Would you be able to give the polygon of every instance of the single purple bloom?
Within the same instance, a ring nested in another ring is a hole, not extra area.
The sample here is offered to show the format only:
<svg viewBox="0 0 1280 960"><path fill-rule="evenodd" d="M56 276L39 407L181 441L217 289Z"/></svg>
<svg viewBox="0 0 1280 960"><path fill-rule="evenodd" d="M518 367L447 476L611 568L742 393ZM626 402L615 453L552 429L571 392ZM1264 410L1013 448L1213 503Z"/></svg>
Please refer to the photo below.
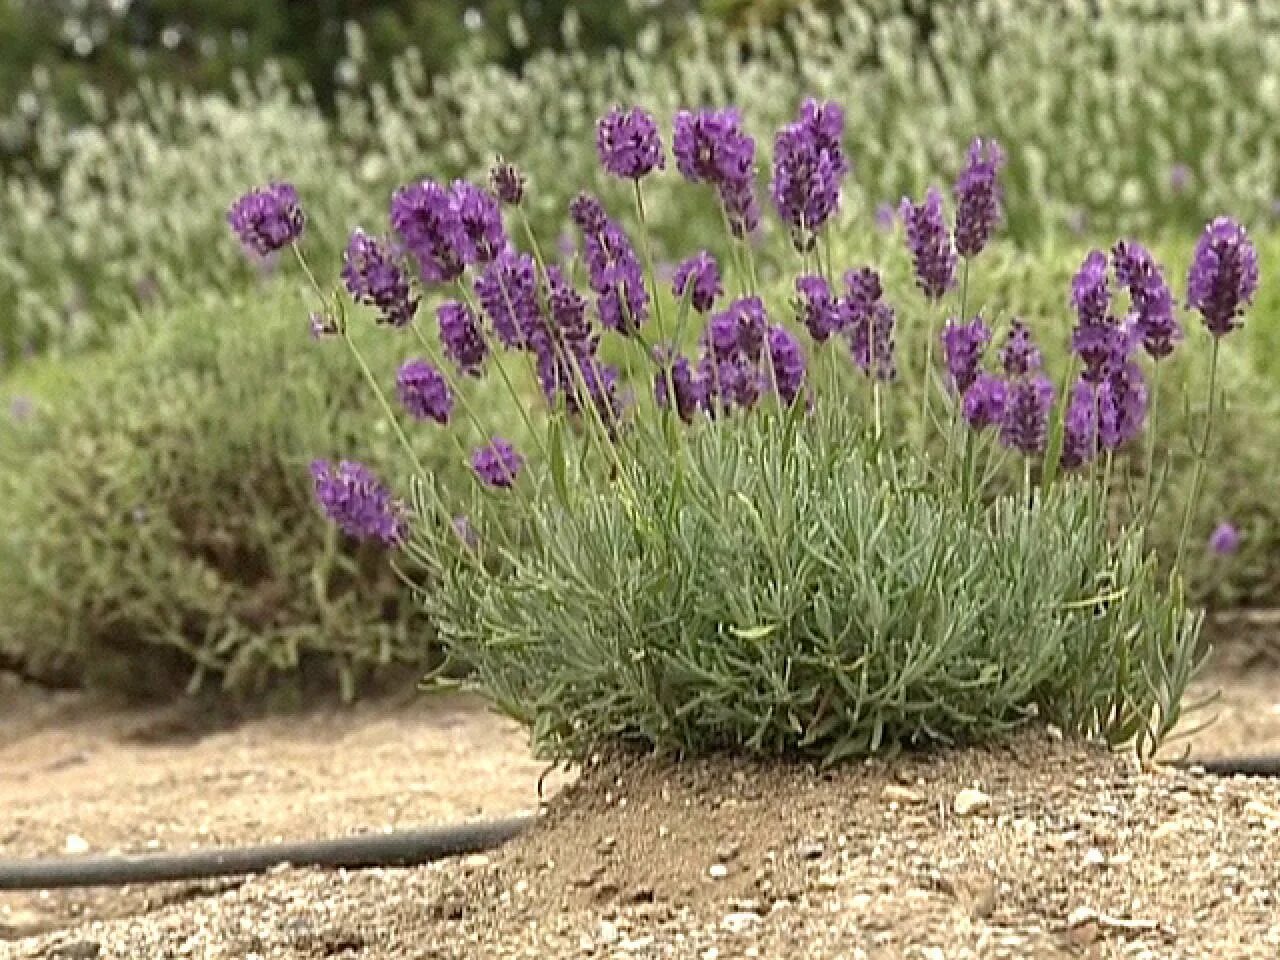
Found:
<svg viewBox="0 0 1280 960"><path fill-rule="evenodd" d="M893 335L896 319L895 311L883 298L883 288L879 274L870 267L847 270L844 276L846 294L841 303L841 328L849 344L853 361L863 373L881 380L890 381L896 378L895 345Z"/></svg>
<svg viewBox="0 0 1280 960"><path fill-rule="evenodd" d="M1005 156L998 143L993 140L986 143L980 139L974 139L969 147L966 166L957 179L954 189L956 205L955 248L961 257L974 257L985 248L995 227L1002 219L1002 189L998 181L998 175L1005 162Z"/></svg>
<svg viewBox="0 0 1280 960"><path fill-rule="evenodd" d="M1001 362L1007 377L1019 377L1028 375L1039 370L1042 362L1042 355L1032 338L1029 328L1020 319L1014 319L1000 354Z"/></svg>
<svg viewBox="0 0 1280 960"><path fill-rule="evenodd" d="M1245 307L1252 303L1259 281L1257 252L1244 227L1229 218L1219 216L1206 227L1197 244L1188 276L1187 306L1201 312L1206 327L1215 336L1224 336L1240 326Z"/></svg>
<svg viewBox="0 0 1280 960"><path fill-rule="evenodd" d="M843 327L844 313L842 306L831 290L825 279L817 275L807 275L796 278L795 288L800 297L800 316L810 335L817 342L824 342Z"/></svg>
<svg viewBox="0 0 1280 960"><path fill-rule="evenodd" d="M604 229L607 219L603 206L597 198L590 194L584 192L577 194L569 204L569 211L571 220L585 236L597 233Z"/></svg>
<svg viewBox="0 0 1280 960"><path fill-rule="evenodd" d="M813 249L817 233L839 207L841 181L850 168L841 147L844 119L839 106L833 103L820 104L810 98L803 103L798 120L782 128L775 137L771 194L779 215L789 225L794 246L801 253Z"/></svg>
<svg viewBox="0 0 1280 960"><path fill-rule="evenodd" d="M742 236L754 230L759 223L759 210L755 195L755 140L742 131L740 115L736 108L722 110L678 111L673 124L673 152L678 170L690 183L707 183L716 189L733 233Z"/></svg>
<svg viewBox="0 0 1280 960"><path fill-rule="evenodd" d="M1220 556L1234 554L1239 548L1241 536L1237 528L1228 521L1222 521L1215 528L1211 534L1208 543L1209 549L1214 553Z"/></svg>
<svg viewBox="0 0 1280 960"><path fill-rule="evenodd" d="M1030 455L1044 452L1049 416L1055 390L1050 380L1042 375L1035 375L1010 384L1007 404L1001 425L1000 440L1005 447Z"/></svg>
<svg viewBox="0 0 1280 960"><path fill-rule="evenodd" d="M542 329L542 324L538 296L536 263L532 257L508 247L501 252L475 281L476 295L484 312L489 318L500 341L509 348L526 348Z"/></svg>
<svg viewBox="0 0 1280 960"><path fill-rule="evenodd" d="M592 339L592 328L587 316L587 305L585 299L567 281L562 270L556 266L550 264L547 268L548 289L547 303L551 321L551 328L562 344L584 344Z"/></svg>
<svg viewBox="0 0 1280 960"><path fill-rule="evenodd" d="M491 262L509 243L498 202L493 195L465 180L457 180L453 185L453 199L467 244L463 252L464 261L469 264L483 264Z"/></svg>
<svg viewBox="0 0 1280 960"><path fill-rule="evenodd" d="M980 431L988 427L1002 424L1009 404L1009 386L1004 380L984 372L979 372L976 378L963 397L962 414L971 428Z"/></svg>
<svg viewBox="0 0 1280 960"><path fill-rule="evenodd" d="M584 229L584 239L590 286L597 295L597 309L603 326L627 335L635 333L648 318L649 300L642 269L629 238L617 223L602 214L596 217L589 197L582 195L576 203L582 216L580 222L594 225L594 229Z"/></svg>
<svg viewBox="0 0 1280 960"><path fill-rule="evenodd" d="M443 374L428 362L420 359L412 359L402 364L397 375L397 389L400 402L413 417L420 420L431 419L443 425L448 423L454 403L454 397Z"/></svg>
<svg viewBox="0 0 1280 960"><path fill-rule="evenodd" d="M327 311L314 311L309 314L309 328L312 339L319 340L338 335L341 331L335 317Z"/></svg>
<svg viewBox="0 0 1280 960"><path fill-rule="evenodd" d="M443 186L430 180L402 186L392 196L389 222L402 244L417 260L422 281L429 284L449 283L461 276L469 256L470 242L460 216L455 195Z"/></svg>
<svg viewBox="0 0 1280 960"><path fill-rule="evenodd" d="M734 300L727 309L712 316L708 325L706 339L712 354L718 360L728 358L736 354L755 364L760 358L769 325L763 301L757 296Z"/></svg>
<svg viewBox="0 0 1280 960"><path fill-rule="evenodd" d="M387 245L358 228L351 235L343 256L342 278L352 298L358 303L376 307L381 312L377 322L400 328L411 322L419 304L418 298L412 295L408 277Z"/></svg>
<svg viewBox="0 0 1280 960"><path fill-rule="evenodd" d="M452 299L442 303L437 309L440 337L446 356L466 375L479 376L488 354L488 347L479 321L474 312L467 304Z"/></svg>
<svg viewBox="0 0 1280 960"><path fill-rule="evenodd" d="M1108 284L1107 257L1101 250L1092 250L1087 255L1080 269L1073 277L1072 284L1071 305L1077 312L1081 325L1100 325L1109 323L1111 296Z"/></svg>
<svg viewBox="0 0 1280 960"><path fill-rule="evenodd" d="M471 462L472 469L483 483L491 487L508 489L512 487L524 463L524 459L507 440L496 438L488 444L473 451Z"/></svg>
<svg viewBox="0 0 1280 960"><path fill-rule="evenodd" d="M1098 404L1095 385L1081 378L1074 384L1064 419L1063 444L1060 463L1064 469L1078 469L1093 461L1098 451Z"/></svg>
<svg viewBox="0 0 1280 960"><path fill-rule="evenodd" d="M360 539L376 539L389 546L395 546L403 542L407 534L407 523L404 507L364 464L345 460L336 465L329 461L319 459L312 462L311 470L316 498L329 518L350 536Z"/></svg>
<svg viewBox="0 0 1280 960"><path fill-rule="evenodd" d="M499 157L490 171L490 185L494 194L502 204L512 206L518 206L522 200L526 183L523 173L514 165Z"/></svg>
<svg viewBox="0 0 1280 960"><path fill-rule="evenodd" d="M907 197L901 202L900 213L906 227L906 242L912 256L916 282L927 298L937 301L954 285L956 260L951 237L943 218L941 193L930 187L922 204L915 204Z"/></svg>
<svg viewBox="0 0 1280 960"><path fill-rule="evenodd" d="M980 375L983 354L992 337L991 331L979 316L966 323L952 321L945 326L941 335L944 359L953 387L958 395L964 396Z"/></svg>
<svg viewBox="0 0 1280 960"><path fill-rule="evenodd" d="M676 267L672 281L673 295L682 300L692 282L691 303L695 310L705 313L712 307L715 301L724 291L717 262L711 254L705 250L684 260Z"/></svg>
<svg viewBox="0 0 1280 960"><path fill-rule="evenodd" d="M707 384L685 356L678 356L669 365L669 372L660 355L659 363L664 365L655 375L655 400L660 408L665 409L670 406L668 397L669 387L674 390L676 414L686 423L691 423L699 408L705 406L707 399Z"/></svg>
<svg viewBox="0 0 1280 960"><path fill-rule="evenodd" d="M295 188L290 183L274 182L265 187L252 190L239 198L231 207L227 214L227 221L248 251L264 258L296 241L302 234L306 220Z"/></svg>
<svg viewBox="0 0 1280 960"><path fill-rule="evenodd" d="M1147 410L1148 393L1142 370L1136 363L1129 361L1117 368L1097 387L1098 431L1102 446L1109 450L1117 450L1140 434L1144 423Z"/></svg>
<svg viewBox="0 0 1280 960"><path fill-rule="evenodd" d="M1131 321L1135 331L1149 355L1158 360L1171 354L1182 338L1182 331L1174 315L1174 301L1164 277L1163 270L1145 247L1133 241L1122 240L1112 248L1112 262L1117 281L1129 290L1131 303Z"/></svg>
<svg viewBox="0 0 1280 960"><path fill-rule="evenodd" d="M797 339L782 325L774 325L769 328L768 339L768 360L772 368L772 381L781 400L788 406L795 402L803 388L806 371L806 366L803 351Z"/></svg>
<svg viewBox="0 0 1280 960"><path fill-rule="evenodd" d="M661 141L657 126L651 114L638 107L624 111L615 106L597 124L596 146L600 162L606 171L620 178L638 180L655 169L662 169L665 164Z"/></svg>

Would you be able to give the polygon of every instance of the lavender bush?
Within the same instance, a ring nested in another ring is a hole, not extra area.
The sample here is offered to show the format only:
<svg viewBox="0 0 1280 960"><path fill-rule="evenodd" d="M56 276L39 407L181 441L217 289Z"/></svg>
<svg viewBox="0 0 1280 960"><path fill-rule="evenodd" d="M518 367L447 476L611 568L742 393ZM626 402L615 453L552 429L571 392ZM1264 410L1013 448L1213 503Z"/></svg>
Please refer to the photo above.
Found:
<svg viewBox="0 0 1280 960"><path fill-rule="evenodd" d="M279 235L315 286L321 340L343 340L411 460L417 458L405 419L443 423L472 477L461 486L417 465L406 497L399 500L359 464L314 466L318 504L343 529L401 550L433 574L423 602L447 644L498 706L531 726L537 748L551 756L578 758L605 741L636 741L655 748L817 752L829 761L906 741L982 738L1039 716L1074 732L1153 749L1178 719L1182 694L1197 662L1200 619L1183 601L1183 551L1211 442L1220 342L1239 325L1258 288L1257 254L1243 227L1222 217L1204 229L1183 298L1175 298L1164 268L1132 239L1089 252L1073 279L1056 334L1071 350L1063 370L1049 370L1038 341L1054 334L970 300L970 278L1004 217L1000 144L975 139L952 189L902 201L906 248L919 289L913 301L890 302L875 267L836 263L831 240L852 158L839 105L808 98L775 137L768 161L731 111L678 111L670 146L686 191L710 191L724 218L723 242L688 258L661 284L654 269L645 198L667 171L665 133L641 107L613 107L598 123L596 146L601 167L632 194L630 216L584 191L569 206L579 254L552 264L522 209L538 184L496 195L465 181L418 180L395 191L379 256L381 299L348 260L344 292L319 285L294 236ZM1166 572L1146 547L1146 527L1160 499L1154 450L1129 522L1112 529L1108 504L1117 454L1137 444L1158 410L1161 369L1185 338L1179 306L1196 311L1209 339L1209 398L1178 548ZM359 345L361 318L347 302L372 302L410 329L417 354L398 376L401 414ZM770 200L791 244L790 278L762 286L757 261L754 187L767 170ZM525 449L494 433L490 410L474 402L475 381L491 369L530 428ZM921 416L903 419L899 380L918 381ZM292 196L276 188L264 221L291 223ZM265 233L231 218L241 241L252 250ZM443 298L432 325L409 304ZM504 163L490 182L524 182Z"/></svg>

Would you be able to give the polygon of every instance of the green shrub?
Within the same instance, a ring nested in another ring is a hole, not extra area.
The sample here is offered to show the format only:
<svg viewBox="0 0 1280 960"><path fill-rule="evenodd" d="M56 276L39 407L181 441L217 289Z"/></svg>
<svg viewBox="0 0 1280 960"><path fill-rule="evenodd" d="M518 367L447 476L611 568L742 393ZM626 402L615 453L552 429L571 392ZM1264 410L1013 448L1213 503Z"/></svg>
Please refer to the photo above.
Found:
<svg viewBox="0 0 1280 960"><path fill-rule="evenodd" d="M55 669L108 689L159 696L203 683L221 685L233 693L253 693L285 673L338 682L349 696L358 680L382 668L406 665L419 671L435 661L435 637L384 552L351 543L326 524L314 504L308 465L313 456L385 458L390 432L376 421L363 379L347 353L309 340L305 305L295 289L275 281L217 301L206 296L188 307L151 314L125 327L116 346L69 361L33 364L4 387L14 411L0 420L0 494L7 508L0 540L0 652L38 674ZM382 333L369 337L369 363L387 383L412 344ZM436 436L423 436L420 457L447 475L457 469L457 455ZM421 584L421 570L408 564L400 574Z"/></svg>

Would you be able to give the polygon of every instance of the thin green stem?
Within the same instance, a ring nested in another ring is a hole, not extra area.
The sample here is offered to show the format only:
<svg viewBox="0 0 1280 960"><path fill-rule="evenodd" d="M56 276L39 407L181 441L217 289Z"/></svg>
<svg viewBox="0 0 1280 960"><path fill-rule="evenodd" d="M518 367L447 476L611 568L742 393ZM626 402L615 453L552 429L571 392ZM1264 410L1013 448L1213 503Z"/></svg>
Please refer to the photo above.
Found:
<svg viewBox="0 0 1280 960"><path fill-rule="evenodd" d="M364 357L356 345L347 328L340 332L383 410L384 415L419 475L426 475L426 471L403 430L385 394Z"/></svg>
<svg viewBox="0 0 1280 960"><path fill-rule="evenodd" d="M1209 394L1207 415L1200 445L1196 453L1196 464L1193 473L1191 490L1187 500L1173 568L1175 576L1181 568L1188 534L1195 513L1210 441L1215 410L1217 375L1220 339L1215 336L1212 343L1210 361Z"/></svg>
<svg viewBox="0 0 1280 960"><path fill-rule="evenodd" d="M1155 478L1155 458L1158 435L1161 363L1158 357L1154 363L1151 397L1151 412L1146 463L1146 486L1142 506L1143 515L1149 520L1152 512L1152 502ZM1144 522L1144 537L1146 524Z"/></svg>

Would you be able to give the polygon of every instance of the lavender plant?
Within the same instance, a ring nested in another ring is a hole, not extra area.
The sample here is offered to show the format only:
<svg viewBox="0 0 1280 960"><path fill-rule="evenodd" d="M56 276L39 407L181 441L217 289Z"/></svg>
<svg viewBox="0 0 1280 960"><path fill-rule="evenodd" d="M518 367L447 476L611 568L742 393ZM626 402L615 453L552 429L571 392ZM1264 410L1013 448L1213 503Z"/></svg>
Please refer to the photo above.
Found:
<svg viewBox="0 0 1280 960"><path fill-rule="evenodd" d="M315 289L321 340L343 340L411 460L410 430L444 428L472 482L448 482L417 464L406 499L398 499L361 464L313 466L319 506L348 534L382 541L432 572L422 601L446 643L496 705L531 726L536 747L552 757L579 758L604 742L631 741L669 750L815 751L829 761L910 741L977 740L1040 717L1080 734L1152 750L1179 718L1181 697L1198 661L1200 615L1186 606L1181 573L1191 507L1169 573L1147 547L1144 532L1161 495L1151 441L1146 484L1126 522L1114 526L1108 512L1115 456L1138 443L1159 407L1159 371L1184 338L1163 266L1132 239L1088 253L1070 288L1076 323L1057 332L1071 346L1066 368L1051 372L1030 323L969 302L969 279L1003 218L1000 145L975 139L952 190L952 214L937 188L900 208L920 301L890 303L875 267L835 263L830 240L851 164L840 106L810 98L774 138L768 192L791 245L792 277L763 286L756 265L756 187L764 164L733 110L680 110L673 131L674 166L691 191L711 189L724 217L723 244L683 260L668 285L657 283L646 217L645 193L666 171L666 146L654 117L639 107L612 108L597 125L599 164L633 195L630 216L583 192L568 207L582 246L566 265L550 261L522 209L536 188L505 162L493 171L494 193L468 182L415 181L393 193L385 239L354 231L342 273L346 291L323 289L300 250L294 194L276 185L235 204L230 220L247 249L292 250ZM1208 412L1194 445L1193 505L1209 452L1221 339L1237 328L1258 287L1257 254L1242 226L1221 217L1206 227L1189 272L1185 307L1199 312L1210 338ZM394 377L401 411L360 348L361 318L347 302L375 305L384 324L408 328L416 351ZM491 412L475 402L476 383L492 371L530 429L525 449L492 431ZM908 429L893 395L904 369L919 369L924 431ZM436 325L422 322L416 303L437 298ZM919 329L899 344L899 317Z"/></svg>

